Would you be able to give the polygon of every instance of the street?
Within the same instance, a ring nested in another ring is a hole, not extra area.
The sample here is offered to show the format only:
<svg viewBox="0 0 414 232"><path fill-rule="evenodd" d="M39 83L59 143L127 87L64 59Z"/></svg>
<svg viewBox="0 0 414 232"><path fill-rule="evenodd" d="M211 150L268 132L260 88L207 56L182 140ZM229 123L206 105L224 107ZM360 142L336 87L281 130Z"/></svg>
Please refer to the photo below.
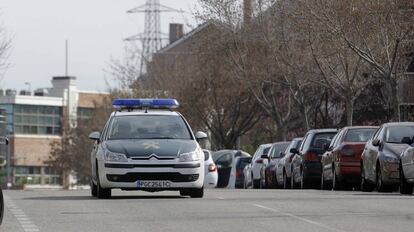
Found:
<svg viewBox="0 0 414 232"><path fill-rule="evenodd" d="M413 232L414 205L413 196L405 196L395 193L388 194L351 192L341 192L308 190L304 191L300 190L208 190L204 199L181 198L176 192L166 192L153 194L142 192L128 192L114 191L114 198L110 200L98 200L89 196L89 191L35 190L31 191L5 191L6 204L5 217L0 231L15 232L33 232L40 231L44 232L95 231L105 232L114 231L175 231L179 232L192 231L326 231L344 232L369 231L379 232L384 231Z"/></svg>

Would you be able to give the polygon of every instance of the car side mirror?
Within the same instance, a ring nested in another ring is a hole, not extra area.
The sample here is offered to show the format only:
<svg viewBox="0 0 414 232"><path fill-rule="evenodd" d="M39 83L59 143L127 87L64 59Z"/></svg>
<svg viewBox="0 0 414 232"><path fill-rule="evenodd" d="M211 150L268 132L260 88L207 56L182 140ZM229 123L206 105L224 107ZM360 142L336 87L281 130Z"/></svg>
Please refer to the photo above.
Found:
<svg viewBox="0 0 414 232"><path fill-rule="evenodd" d="M372 141L372 145L376 147L379 147L381 145L381 141L379 139L375 139Z"/></svg>
<svg viewBox="0 0 414 232"><path fill-rule="evenodd" d="M93 132L89 135L89 139L97 141L101 140L100 139L100 134L101 136L100 132Z"/></svg>
<svg viewBox="0 0 414 232"><path fill-rule="evenodd" d="M197 141L205 139L209 138L208 137L206 133L199 131L197 133L196 131L195 137Z"/></svg>
<svg viewBox="0 0 414 232"><path fill-rule="evenodd" d="M290 153L294 154L298 154L299 152L297 148L291 148L290 151Z"/></svg>
<svg viewBox="0 0 414 232"><path fill-rule="evenodd" d="M412 140L410 137L404 137L401 142L401 143L411 145L413 141Z"/></svg>

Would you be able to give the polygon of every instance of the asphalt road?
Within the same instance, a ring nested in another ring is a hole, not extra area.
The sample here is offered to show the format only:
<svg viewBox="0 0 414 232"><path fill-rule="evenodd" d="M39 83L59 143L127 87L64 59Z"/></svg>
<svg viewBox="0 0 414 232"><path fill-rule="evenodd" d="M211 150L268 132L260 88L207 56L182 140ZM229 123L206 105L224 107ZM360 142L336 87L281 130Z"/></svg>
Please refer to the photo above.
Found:
<svg viewBox="0 0 414 232"><path fill-rule="evenodd" d="M288 231L299 231L310 232L314 231L355 232L381 231L414 232L414 196L402 196L398 194L388 194L352 192L340 192L309 190L208 190L204 199L181 198L178 193L173 192L155 193L114 191L115 199L107 200L98 200L90 197L88 191L38 190L32 191L5 191L6 203L5 217L0 231L11 232L79 232L86 231L113 232L141 231L145 232L162 231L185 232L202 231L211 232L240 231L275 231L279 232Z"/></svg>

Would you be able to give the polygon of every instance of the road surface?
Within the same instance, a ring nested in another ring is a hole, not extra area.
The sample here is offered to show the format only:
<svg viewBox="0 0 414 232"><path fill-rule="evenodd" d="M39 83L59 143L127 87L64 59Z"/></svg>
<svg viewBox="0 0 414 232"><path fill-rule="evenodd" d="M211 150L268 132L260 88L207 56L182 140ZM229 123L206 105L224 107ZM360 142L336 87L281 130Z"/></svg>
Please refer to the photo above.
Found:
<svg viewBox="0 0 414 232"><path fill-rule="evenodd" d="M29 191L5 191L6 205L5 216L0 231L9 232L84 232L94 231L105 232L122 232L135 231L152 232L161 231L184 232L204 231L209 232L244 231L273 231L282 232L286 231L323 232L365 232L414 231L414 196L402 196L396 193L387 194L352 192L341 192L309 190L208 190L203 199L182 198L176 192L150 193L113 191L114 199L108 200L98 200L89 196L89 191L35 190Z"/></svg>

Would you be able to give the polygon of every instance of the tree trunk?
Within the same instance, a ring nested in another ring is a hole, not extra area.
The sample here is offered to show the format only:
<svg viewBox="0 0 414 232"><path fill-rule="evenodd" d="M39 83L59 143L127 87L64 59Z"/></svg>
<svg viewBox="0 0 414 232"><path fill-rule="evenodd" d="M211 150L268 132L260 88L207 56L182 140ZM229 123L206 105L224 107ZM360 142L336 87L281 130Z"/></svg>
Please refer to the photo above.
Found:
<svg viewBox="0 0 414 232"><path fill-rule="evenodd" d="M352 126L353 124L353 120L354 104L354 100L352 98L348 98L345 100L346 108L346 116L347 126Z"/></svg>

